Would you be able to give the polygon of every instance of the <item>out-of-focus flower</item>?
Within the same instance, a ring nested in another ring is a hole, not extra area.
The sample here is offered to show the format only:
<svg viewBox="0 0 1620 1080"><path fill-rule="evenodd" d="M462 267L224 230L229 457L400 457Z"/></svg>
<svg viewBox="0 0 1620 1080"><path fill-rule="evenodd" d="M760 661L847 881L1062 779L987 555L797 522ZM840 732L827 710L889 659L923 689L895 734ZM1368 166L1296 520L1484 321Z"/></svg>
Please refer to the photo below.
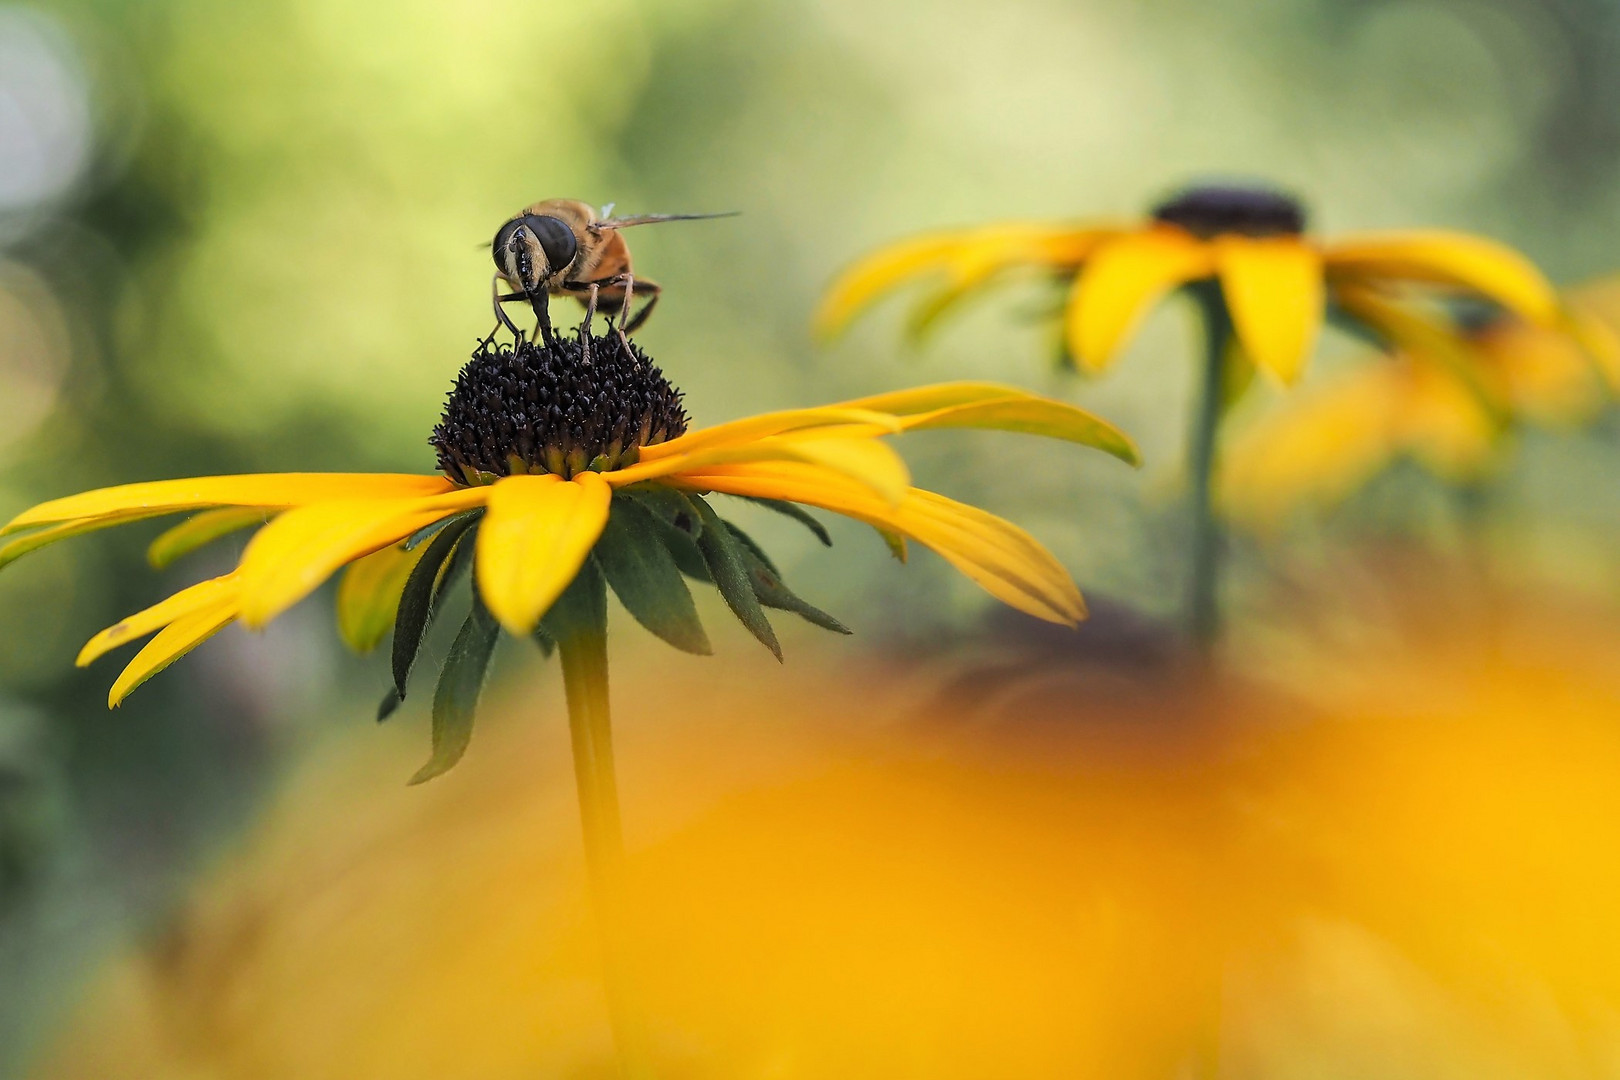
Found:
<svg viewBox="0 0 1620 1080"><path fill-rule="evenodd" d="M856 313L898 286L920 278L944 276L944 285L918 308L915 324L925 324L960 298L1008 270L1033 267L1072 280L1064 320L1068 351L1084 370L1105 369L1151 307L1175 287L1204 280L1217 280L1243 354L1258 367L1291 384L1304 369L1323 319L1324 301L1335 302L1345 288L1428 286L1487 299L1536 325L1553 326L1559 310L1556 296L1540 272L1519 253L1487 239L1454 231L1420 230L1352 235L1328 241L1307 236L1305 208L1291 197L1264 188L1192 187L1158 205L1146 221L1124 225L1008 224L926 234L876 251L842 273L828 291L815 320L824 337L839 333Z"/></svg>
<svg viewBox="0 0 1620 1080"><path fill-rule="evenodd" d="M1589 286L1567 294L1559 322L1550 327L1533 324L1500 309L1451 311L1415 309L1370 292L1347 291L1342 301L1365 325L1376 328L1385 350L1345 373L1295 395L1232 441L1222 458L1221 501L1230 514L1263 527L1274 527L1290 510L1307 505L1326 507L1343 499L1398 461L1410 460L1446 482L1470 486L1487 477L1508 455L1516 434L1527 425L1570 430L1594 419L1620 387L1620 345L1613 329L1594 312L1599 290Z"/></svg>
<svg viewBox="0 0 1620 1080"><path fill-rule="evenodd" d="M815 320L822 336L837 334L857 312L891 289L918 277L945 275L945 285L919 307L913 326L922 326L1004 271L1020 267L1044 269L1068 284L1064 330L1069 353L1083 370L1102 371L1157 300L1181 287L1198 303L1205 333L1205 357L1187 452L1191 497L1187 621L1189 636L1202 651L1212 648L1220 627L1220 546L1212 492L1222 416L1257 367L1287 385L1301 376L1327 312L1375 333L1349 299L1362 294L1411 293L1492 304L1537 328L1556 329L1565 318L1556 294L1541 273L1520 254L1495 242L1463 233L1429 230L1367 234L1323 242L1306 235L1306 211L1296 199L1267 188L1205 186L1189 188L1155 207L1147 221L1125 225L1006 225L930 234L881 249L844 272L829 289Z"/></svg>
<svg viewBox="0 0 1620 1080"><path fill-rule="evenodd" d="M842 626L789 591L763 550L712 510L703 496L716 492L761 501L825 534L798 504L823 508L873 525L903 554L905 537L927 545L994 596L1039 618L1072 624L1085 615L1080 593L1055 558L1026 532L990 514L909 485L908 470L881 437L928 428L970 427L1022 431L1094 446L1131 462L1138 455L1127 435L1080 409L998 385L958 383L885 394L830 406L771 413L688 432L680 395L644 354L618 337L579 337L548 345L482 346L461 374L433 437L443 475L259 474L130 484L50 501L17 515L0 535L22 533L0 550L0 566L57 539L154 516L200 511L153 543L153 561L165 562L232 531L262 524L235 570L182 591L96 635L79 656L83 665L119 646L155 633L112 686L108 704L116 705L139 684L235 620L260 628L347 565L337 604L344 637L360 650L377 645L392 624L399 696L437 597L461 565L476 562L474 604L439 689L455 671L475 696L498 630L546 637L542 618L585 567L598 567L633 616L668 642L693 652L709 651L682 574L712 580L743 624L780 655L761 605L794 611L829 629ZM436 755L438 772L460 754Z"/></svg>
<svg viewBox="0 0 1620 1080"><path fill-rule="evenodd" d="M795 668L767 684L641 665L624 678L628 734L645 781L627 799L633 885L647 898L633 933L647 964L657 1075L690 1078L1100 1078L1364 1076L1437 1079L1605 1077L1620 1047L1620 937L1612 914L1620 900L1620 750L1613 622L1554 607L1521 613L1512 664L1480 664L1465 620L1433 625L1438 599L1404 581L1415 624L1386 644L1344 641L1296 676L1301 695L1044 667L988 702L945 697L917 716L915 667ZM144 1076L342 1080L612 1075L587 902L573 846L542 842L571 823L564 739L541 724L491 725L491 747L450 782L406 794L392 782L407 744L329 740L245 842L197 887L166 935L114 961L33 1077L43 1080ZM521 714L554 689L525 685L491 704Z"/></svg>

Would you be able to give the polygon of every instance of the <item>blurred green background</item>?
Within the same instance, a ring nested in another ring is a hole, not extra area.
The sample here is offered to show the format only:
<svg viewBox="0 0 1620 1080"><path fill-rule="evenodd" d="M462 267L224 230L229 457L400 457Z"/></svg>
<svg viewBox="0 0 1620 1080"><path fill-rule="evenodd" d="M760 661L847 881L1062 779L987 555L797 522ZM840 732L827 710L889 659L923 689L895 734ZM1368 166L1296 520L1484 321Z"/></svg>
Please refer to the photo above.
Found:
<svg viewBox="0 0 1620 1080"><path fill-rule="evenodd" d="M520 205L558 195L644 212L741 210L740 218L635 231L636 266L667 290L641 341L684 391L698 423L935 380L992 377L1052 393L1100 411L1140 440L1148 465L1135 473L1098 454L989 434L915 436L904 449L921 483L1017 520L1056 550L1097 606L1168 618L1181 598L1180 453L1193 371L1190 318L1169 304L1108 376L1088 383L1055 367L1036 289L977 304L925 350L900 347L896 304L826 351L812 347L805 327L818 292L842 263L882 242L923 228L1007 218L1132 216L1173 186L1198 177L1266 177L1304 195L1322 231L1429 224L1483 232L1520 247L1560 282L1578 282L1620 264L1609 223L1620 219L1620 10L1606 0L1270 0L1266 3L818 0L503 5L429 2L99 2L0 6L0 512L96 485L232 470L431 470L426 438L454 373L490 323L488 236ZM113 669L71 666L84 638L230 559L228 545L160 575L145 570L141 545L158 528L117 530L50 548L0 576L0 1074L17 1068L109 948L162 922L181 887L238 833L276 777L327 732L366 726L385 665L340 651L326 601L306 603L259 637L234 628L108 714L102 703ZM1276 545L1238 544L1233 651L1252 668L1379 627L1333 628L1336 592L1362 589L1391 545L1445 559L1462 548L1449 495L1415 473L1396 472L1328 518L1300 524ZM1614 428L1607 422L1582 435L1530 436L1491 494L1490 571L1523 586L1572 589L1605 606L1620 594L1612 538L1620 519ZM855 643L790 632L793 653L940 641L989 602L927 554L900 570L870 533L839 523L831 557L782 523L760 521L796 587L858 629ZM728 670L766 670L769 657L729 631L716 641ZM1312 374L1329 372L1353 347L1328 340ZM1301 590L1312 595L1314 637L1299 637ZM400 721L426 731L419 705Z"/></svg>

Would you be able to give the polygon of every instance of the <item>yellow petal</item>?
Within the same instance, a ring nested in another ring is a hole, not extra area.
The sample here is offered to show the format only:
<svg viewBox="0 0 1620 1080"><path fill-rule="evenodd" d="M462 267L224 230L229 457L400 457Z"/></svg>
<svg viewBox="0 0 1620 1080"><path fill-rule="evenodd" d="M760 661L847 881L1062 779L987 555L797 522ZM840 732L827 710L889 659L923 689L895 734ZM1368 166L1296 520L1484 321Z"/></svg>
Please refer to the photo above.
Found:
<svg viewBox="0 0 1620 1080"><path fill-rule="evenodd" d="M227 601L234 604L238 593L238 582L234 572L189 587L101 632L88 641L81 651L76 662L79 667L86 666L113 649L151 633L180 619L206 609L212 609Z"/></svg>
<svg viewBox="0 0 1620 1080"><path fill-rule="evenodd" d="M927 234L886 246L866 256L840 273L827 290L813 318L813 332L818 339L827 340L839 334L856 314L883 294L912 278L941 268L951 251L966 242L966 232Z"/></svg>
<svg viewBox="0 0 1620 1080"><path fill-rule="evenodd" d="M1497 462L1496 449L1506 429L1501 419L1492 413L1469 386L1455 377L1448 369L1427 365L1415 365L1396 418L1396 438L1403 450L1445 480L1456 483L1476 480Z"/></svg>
<svg viewBox="0 0 1620 1080"><path fill-rule="evenodd" d="M890 415L877 410L841 405L765 413L696 430L672 440L642 448L639 461L649 463L716 448L741 445L772 436L819 427L858 424L872 425L891 432L900 430L898 422Z"/></svg>
<svg viewBox="0 0 1620 1080"><path fill-rule="evenodd" d="M897 453L875 439L890 428L867 424L813 429L636 465L605 474L605 479L615 488L672 476L694 470L701 471L724 465L752 462L787 461L819 465L841 474L891 502L898 500L909 485L909 470Z"/></svg>
<svg viewBox="0 0 1620 1080"><path fill-rule="evenodd" d="M951 406L904 418L903 425L906 431L936 428L976 428L1009 431L1060 439L1096 447L1133 465L1140 464L1140 453L1133 441L1122 431L1093 414L1057 401L1029 396L993 399Z"/></svg>
<svg viewBox="0 0 1620 1080"><path fill-rule="evenodd" d="M1528 259L1507 246L1474 235L1435 230L1349 236L1329 245L1323 255L1330 281L1337 279L1375 283L1381 277L1457 286L1478 292L1534 323L1551 326L1559 315L1559 301L1551 285Z"/></svg>
<svg viewBox="0 0 1620 1080"><path fill-rule="evenodd" d="M1308 504L1326 506L1345 498L1389 464L1398 451L1400 401L1408 392L1408 376L1401 364L1375 359L1362 367L1299 396L1290 397L1282 408L1235 435L1222 453L1217 495L1226 513L1260 527L1274 528L1293 507Z"/></svg>
<svg viewBox="0 0 1620 1080"><path fill-rule="evenodd" d="M266 523L273 512L259 507L235 508L231 507L202 512L167 530L153 541L147 552L149 564L155 569L163 569L185 555L215 540L240 530Z"/></svg>
<svg viewBox="0 0 1620 1080"><path fill-rule="evenodd" d="M899 504L891 507L848 479L815 466L792 463L765 463L719 467L712 473L680 477L672 483L695 490L782 499L819 507L868 523L882 531L899 533L930 547L992 595L1018 609L1045 620L1072 625L1085 615L1083 601L1071 578L1049 551L1018 527L988 513L921 489L910 489Z"/></svg>
<svg viewBox="0 0 1620 1080"><path fill-rule="evenodd" d="M117 707L134 689L234 621L238 612L234 599L222 599L216 603L179 618L156 634L135 656L113 684L108 697L108 708Z"/></svg>
<svg viewBox="0 0 1620 1080"><path fill-rule="evenodd" d="M1570 333L1594 364L1611 393L1620 392L1620 336L1611 324L1572 303L1568 315Z"/></svg>
<svg viewBox="0 0 1620 1080"><path fill-rule="evenodd" d="M73 520L37 529L0 545L0 568L5 566L26 554L60 540L119 524L127 523L155 516L160 512L130 511L123 513L89 521Z"/></svg>
<svg viewBox="0 0 1620 1080"><path fill-rule="evenodd" d="M350 564L340 580L336 597L336 615L340 637L356 653L367 653L377 646L393 625L407 580L428 549L429 544L423 543L408 551L398 544L381 549Z"/></svg>
<svg viewBox="0 0 1620 1080"><path fill-rule="evenodd" d="M902 417L983 401L1001 400L1015 397L1036 398L1034 394L1018 388L996 383L963 381L937 384L885 393L839 403L837 407L871 411Z"/></svg>
<svg viewBox="0 0 1620 1080"><path fill-rule="evenodd" d="M1104 370L1153 304L1168 291L1188 281L1208 277L1214 273L1213 249L1206 243L1175 227L1152 227L1111 240L1100 246L1081 272L1073 288L1066 316L1066 330L1070 350L1082 367L1093 372Z"/></svg>
<svg viewBox="0 0 1620 1080"><path fill-rule="evenodd" d="M889 504L896 504L905 496L910 484L910 472L903 459L887 445L872 438L841 438L813 432L802 436L769 441L774 445L762 448L768 455L779 446L782 452L781 460L792 460L817 465L843 475L868 488ZM762 455L761 460L772 460L770 456Z"/></svg>
<svg viewBox="0 0 1620 1080"><path fill-rule="evenodd" d="M980 509L922 490L914 490L897 522L903 531L932 549L992 595L1016 609L1047 621L1073 625L1086 616L1083 600L1071 577L1051 553L1024 530Z"/></svg>
<svg viewBox="0 0 1620 1080"><path fill-rule="evenodd" d="M527 636L556 599L573 580L608 520L612 490L599 474L586 471L568 482L550 475L508 477L491 486L487 510L477 536L476 571L479 590L489 610L509 633Z"/></svg>
<svg viewBox="0 0 1620 1080"><path fill-rule="evenodd" d="M135 512L152 515L218 506L282 508L335 499L419 497L443 493L453 486L442 475L310 473L304 474L250 474L139 483L95 490L43 503L23 512L0 530L1 535L32 526Z"/></svg>
<svg viewBox="0 0 1620 1080"><path fill-rule="evenodd" d="M880 248L842 272L828 289L813 319L815 336L824 340L840 334L854 315L881 296L909 280L932 272L949 271L958 283L983 281L998 270L1017 265L1077 267L1101 239L1112 234L1111 230L1046 223L1009 223L970 229L930 233Z"/></svg>
<svg viewBox="0 0 1620 1080"><path fill-rule="evenodd" d="M1216 241L1218 264L1223 293L1238 336L1249 359L1258 367L1270 372L1286 384L1295 382L1314 346L1323 316L1323 274L1320 254L1306 242L1292 237L1251 238L1240 236L1223 236Z"/></svg>
<svg viewBox="0 0 1620 1080"><path fill-rule="evenodd" d="M321 502L287 511L258 532L244 553L239 570L241 578L241 618L248 627L258 629L319 586L342 565L401 540L445 516L482 503L491 489L481 487L453 491L436 497L395 499L356 499Z"/></svg>

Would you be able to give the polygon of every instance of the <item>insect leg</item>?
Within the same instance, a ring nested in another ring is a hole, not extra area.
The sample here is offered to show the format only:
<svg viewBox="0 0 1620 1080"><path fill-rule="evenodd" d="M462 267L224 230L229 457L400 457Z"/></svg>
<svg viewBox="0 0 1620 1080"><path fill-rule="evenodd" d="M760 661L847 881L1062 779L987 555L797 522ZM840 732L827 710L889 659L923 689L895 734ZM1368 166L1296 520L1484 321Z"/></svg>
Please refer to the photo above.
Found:
<svg viewBox="0 0 1620 1080"><path fill-rule="evenodd" d="M503 296L500 289L503 278L497 274L492 280L493 306L494 313L498 321L497 328L503 324L513 334L515 339L519 341L523 340L523 334L510 319L506 314L502 305L508 300L522 298L517 296ZM492 340L495 331L491 330L490 340Z"/></svg>
<svg viewBox="0 0 1620 1080"><path fill-rule="evenodd" d="M627 334L634 332L642 326L650 315L659 298L662 288L654 282L647 279L641 279L640 284L643 293L647 295L646 303L640 310L623 328L623 332Z"/></svg>
<svg viewBox="0 0 1620 1080"><path fill-rule="evenodd" d="M589 291L585 314L580 329L582 347L586 360L589 360L589 354L592 330L592 323L596 314L599 286L593 282L589 287Z"/></svg>
<svg viewBox="0 0 1620 1080"><path fill-rule="evenodd" d="M626 332L626 326L628 322L630 308L632 304L634 295L635 281L633 273L627 271L621 276L623 280L624 296L621 304L619 324L621 338Z"/></svg>

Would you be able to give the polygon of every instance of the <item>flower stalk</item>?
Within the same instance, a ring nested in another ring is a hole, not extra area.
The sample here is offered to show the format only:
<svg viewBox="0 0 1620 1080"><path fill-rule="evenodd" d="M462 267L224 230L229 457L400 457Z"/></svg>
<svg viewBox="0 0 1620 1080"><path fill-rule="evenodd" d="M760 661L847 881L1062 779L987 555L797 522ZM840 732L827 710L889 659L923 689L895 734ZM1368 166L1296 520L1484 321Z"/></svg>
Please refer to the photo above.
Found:
<svg viewBox="0 0 1620 1080"><path fill-rule="evenodd" d="M1189 291L1198 306L1205 335L1205 352L1188 447L1188 467L1191 485L1191 561L1186 614L1190 639L1200 655L1207 658L1213 650L1221 628L1220 585L1223 537L1213 504L1213 480L1218 450L1218 438L1228 377L1227 358L1234 341L1233 322L1218 281L1212 279L1189 285Z"/></svg>
<svg viewBox="0 0 1620 1080"><path fill-rule="evenodd" d="M546 630L555 640L563 675L589 885L601 947L605 991L622 1080L649 1080L653 1075L648 1055L648 1042L629 941L629 892L626 882L626 860L613 755L608 678L606 584L595 563L589 560L546 618Z"/></svg>

